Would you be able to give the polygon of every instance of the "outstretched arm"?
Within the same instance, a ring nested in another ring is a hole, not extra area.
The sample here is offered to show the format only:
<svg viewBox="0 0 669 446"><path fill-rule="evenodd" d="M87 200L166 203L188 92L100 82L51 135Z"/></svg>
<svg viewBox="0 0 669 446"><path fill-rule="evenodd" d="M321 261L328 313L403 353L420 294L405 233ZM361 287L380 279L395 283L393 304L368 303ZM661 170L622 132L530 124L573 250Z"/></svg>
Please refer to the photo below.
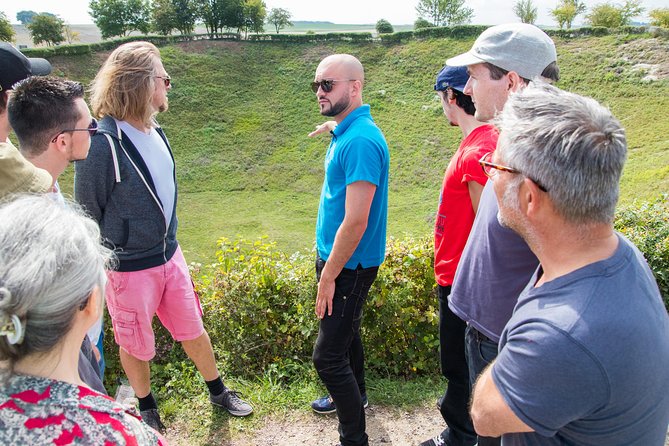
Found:
<svg viewBox="0 0 669 446"><path fill-rule="evenodd" d="M337 126L337 122L335 121L327 121L317 126L316 126L315 130L308 134L309 137L313 137L323 133L329 132L333 131L336 126Z"/></svg>

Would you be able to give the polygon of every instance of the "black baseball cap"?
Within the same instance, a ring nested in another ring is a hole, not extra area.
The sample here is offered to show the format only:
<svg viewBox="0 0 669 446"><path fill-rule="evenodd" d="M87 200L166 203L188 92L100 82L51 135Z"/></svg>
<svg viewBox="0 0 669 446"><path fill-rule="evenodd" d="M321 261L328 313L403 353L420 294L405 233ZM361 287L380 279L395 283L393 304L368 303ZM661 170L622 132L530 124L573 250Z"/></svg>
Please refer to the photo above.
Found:
<svg viewBox="0 0 669 446"><path fill-rule="evenodd" d="M4 42L0 44L0 91L10 90L14 84L32 75L47 75L51 72L52 68L51 64L46 59L40 58L28 58L12 45Z"/></svg>

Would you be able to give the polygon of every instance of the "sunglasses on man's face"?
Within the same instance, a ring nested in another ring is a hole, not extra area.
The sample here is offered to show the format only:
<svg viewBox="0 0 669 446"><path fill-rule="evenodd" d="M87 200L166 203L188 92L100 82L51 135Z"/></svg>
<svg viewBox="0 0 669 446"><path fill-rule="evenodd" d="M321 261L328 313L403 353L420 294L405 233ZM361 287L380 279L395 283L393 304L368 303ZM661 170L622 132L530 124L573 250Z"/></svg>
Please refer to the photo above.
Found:
<svg viewBox="0 0 669 446"><path fill-rule="evenodd" d="M166 88L171 86L171 77L169 76L154 76L157 78L162 79Z"/></svg>
<svg viewBox="0 0 669 446"><path fill-rule="evenodd" d="M62 134L62 133L80 131L88 131L91 137L95 135L98 129L98 121L94 118L92 118L90 123L88 127L87 128L83 128L65 129L62 130L52 138L52 143L53 141L54 143L58 136Z"/></svg>
<svg viewBox="0 0 669 446"><path fill-rule="evenodd" d="M323 91L327 93L331 92L334 87L334 84L338 82L351 82L357 79L349 79L347 80L327 80L315 81L311 83L311 88L314 93L318 92L319 88L323 90Z"/></svg>

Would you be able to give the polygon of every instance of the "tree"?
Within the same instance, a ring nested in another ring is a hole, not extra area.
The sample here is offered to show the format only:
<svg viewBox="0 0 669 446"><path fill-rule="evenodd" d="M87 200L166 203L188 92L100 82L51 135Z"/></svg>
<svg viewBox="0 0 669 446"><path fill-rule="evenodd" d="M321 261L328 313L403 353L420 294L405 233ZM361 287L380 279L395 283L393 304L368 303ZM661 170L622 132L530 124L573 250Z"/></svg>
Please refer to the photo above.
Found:
<svg viewBox="0 0 669 446"><path fill-rule="evenodd" d="M641 0L626 0L621 9L622 20L621 25L623 26L631 24L631 19L638 16L642 14L645 9L641 4Z"/></svg>
<svg viewBox="0 0 669 446"><path fill-rule="evenodd" d="M55 15L42 13L33 16L31 23L26 25L31 35L34 44L37 45L43 42L49 46L58 44L65 41L64 32L64 22Z"/></svg>
<svg viewBox="0 0 669 446"><path fill-rule="evenodd" d="M641 14L644 8L640 4L640 0L628 0L621 6L608 2L594 6L591 11L586 17L592 26L600 26L610 28L615 28L629 24L632 18Z"/></svg>
<svg viewBox="0 0 669 446"><path fill-rule="evenodd" d="M175 13L171 0L153 0L152 7L152 29L162 35L169 35L176 26L175 25L176 20Z"/></svg>
<svg viewBox="0 0 669 446"><path fill-rule="evenodd" d="M664 27L665 28L669 28L669 8L658 8L650 11L649 16L650 14L651 20L651 25L656 26Z"/></svg>
<svg viewBox="0 0 669 446"><path fill-rule="evenodd" d="M523 23L534 24L537 19L538 15L538 9L531 0L517 0L513 7L514 14L515 13Z"/></svg>
<svg viewBox="0 0 669 446"><path fill-rule="evenodd" d="M0 41L7 42L13 42L15 37L15 32L10 22L5 13L0 11Z"/></svg>
<svg viewBox="0 0 669 446"><path fill-rule="evenodd" d="M173 0L171 1L174 13L175 27L182 35L191 34L193 33L198 16L197 6L195 0Z"/></svg>
<svg viewBox="0 0 669 446"><path fill-rule="evenodd" d="M267 17L267 23L274 25L277 35L280 31L280 29L293 25L290 20L291 16L291 13L285 9L281 8L272 8L269 13Z"/></svg>
<svg viewBox="0 0 669 446"><path fill-rule="evenodd" d="M132 31L139 31L145 34L149 32L150 26L151 9L148 0L91 0L89 4L90 10L90 14L101 33L103 39L116 36L125 36Z"/></svg>
<svg viewBox="0 0 669 446"><path fill-rule="evenodd" d="M419 17L427 17L431 19L432 23L436 26L449 26L470 23L474 13L472 9L464 5L465 0L420 0L416 9Z"/></svg>
<svg viewBox="0 0 669 446"><path fill-rule="evenodd" d="M80 40L80 33L76 31L73 30L69 24L65 24L63 29L64 33L65 40L68 44L72 44L72 43Z"/></svg>
<svg viewBox="0 0 669 446"><path fill-rule="evenodd" d="M435 25L431 23L427 20L422 17L418 17L414 23L414 30L418 30L418 29L434 27Z"/></svg>
<svg viewBox="0 0 669 446"><path fill-rule="evenodd" d="M32 21L33 16L37 15L38 14L34 11L30 10L22 10L24 11L19 11L16 15L16 19L24 26L28 24Z"/></svg>
<svg viewBox="0 0 669 446"><path fill-rule="evenodd" d="M243 11L245 36L250 31L258 33L264 32L264 26L266 14L266 7L264 1L260 0L245 0Z"/></svg>
<svg viewBox="0 0 669 446"><path fill-rule="evenodd" d="M550 11L551 14L559 25L560 29L566 26L566 29L570 29L575 18L586 11L586 6L583 1L575 0L560 0L556 8Z"/></svg>
<svg viewBox="0 0 669 446"><path fill-rule="evenodd" d="M388 21L384 19L381 19L377 21L376 26L376 30L378 34L389 34L394 32L394 29L392 25Z"/></svg>

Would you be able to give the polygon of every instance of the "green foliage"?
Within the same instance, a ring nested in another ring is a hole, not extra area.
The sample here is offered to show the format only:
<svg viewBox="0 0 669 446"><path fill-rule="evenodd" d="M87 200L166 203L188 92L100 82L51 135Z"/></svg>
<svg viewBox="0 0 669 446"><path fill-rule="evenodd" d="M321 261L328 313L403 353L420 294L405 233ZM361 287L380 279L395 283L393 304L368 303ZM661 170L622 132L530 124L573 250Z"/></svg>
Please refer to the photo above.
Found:
<svg viewBox="0 0 669 446"><path fill-rule="evenodd" d="M554 37L558 37L566 39L578 38L591 37L599 37L608 35L610 33L609 28L603 27L582 27L574 29L560 29L544 30L548 35Z"/></svg>
<svg viewBox="0 0 669 446"><path fill-rule="evenodd" d="M372 33L327 33L317 34L313 32L302 34L257 34L248 36L248 40L254 42L273 42L296 43L325 42L350 41L357 42L372 41Z"/></svg>
<svg viewBox="0 0 669 446"><path fill-rule="evenodd" d="M148 0L91 0L89 4L90 14L101 33L102 38L106 39L117 36L125 36L132 31L138 31L145 34L150 31L151 8Z"/></svg>
<svg viewBox="0 0 669 446"><path fill-rule="evenodd" d="M434 38L470 39L470 38L479 36L488 27L484 25L457 25L459 26L445 27L434 27L419 29L413 32L414 36L419 39Z"/></svg>
<svg viewBox="0 0 669 446"><path fill-rule="evenodd" d="M288 10L281 8L272 8L269 13L267 17L267 23L271 24L275 27L277 35L281 29L293 25L290 20L291 14Z"/></svg>
<svg viewBox="0 0 669 446"><path fill-rule="evenodd" d="M666 307L669 311L669 195L665 194L653 202L624 207L617 212L615 227L635 244L644 255L656 279Z"/></svg>
<svg viewBox="0 0 669 446"><path fill-rule="evenodd" d="M665 28L669 28L669 8L658 8L650 11L649 16L650 14L651 20L651 25L658 26Z"/></svg>
<svg viewBox="0 0 669 446"><path fill-rule="evenodd" d="M31 22L33 17L38 14L34 11L28 10L21 10L23 11L20 11L16 14L16 18L21 24L25 26Z"/></svg>
<svg viewBox="0 0 669 446"><path fill-rule="evenodd" d="M65 41L64 32L64 22L59 18L51 14L42 13L33 16L31 22L26 26L30 32L33 42L37 45L43 42L50 46L58 44Z"/></svg>
<svg viewBox="0 0 669 446"><path fill-rule="evenodd" d="M427 28L435 26L435 25L430 22L422 17L418 17L414 23L414 30L422 29L423 28Z"/></svg>
<svg viewBox="0 0 669 446"><path fill-rule="evenodd" d="M624 4L621 6L608 2L596 5L592 8L590 13L586 17L592 26L597 26L611 28L621 27L629 24L632 18L641 14L644 9L641 5L641 0L626 0Z"/></svg>
<svg viewBox="0 0 669 446"><path fill-rule="evenodd" d="M249 32L261 33L264 32L264 26L266 15L266 7L263 0L245 0L243 8L244 22L243 20L245 35Z"/></svg>
<svg viewBox="0 0 669 446"><path fill-rule="evenodd" d="M384 44L397 44L411 40L415 38L414 31L402 31L400 32L396 32L392 34L384 34L379 36L381 40Z"/></svg>
<svg viewBox="0 0 669 446"><path fill-rule="evenodd" d="M172 4L172 0L153 0L151 12L152 16L152 21L151 25L153 30L163 35L169 35L176 26L176 21L175 12Z"/></svg>
<svg viewBox="0 0 669 446"><path fill-rule="evenodd" d="M586 4L581 0L559 0L558 5L553 9L550 12L558 24L560 29L565 28L569 31L575 18L586 11Z"/></svg>
<svg viewBox="0 0 669 446"><path fill-rule="evenodd" d="M514 3L513 10L516 15L523 23L534 24L538 16L538 9L534 4L532 0L518 0Z"/></svg>
<svg viewBox="0 0 669 446"><path fill-rule="evenodd" d="M13 28L10 22L5 13L0 11L0 41L7 42L14 42L15 33Z"/></svg>
<svg viewBox="0 0 669 446"><path fill-rule="evenodd" d="M301 369L300 364L309 364L318 328L318 321L314 313L316 287L313 254L287 256L265 238L255 241L220 239L216 264L195 271L195 281L205 311L206 325L219 355L231 366L234 374L248 377L257 376L272 368L277 370L276 378L290 380ZM375 347L366 349L368 369L384 375L401 376L437 371L438 321L433 272L431 240L425 239L420 241L391 239L388 243L387 258L369 295L364 314L362 335L364 344Z"/></svg>
<svg viewBox="0 0 669 446"><path fill-rule="evenodd" d="M172 5L175 16L175 28L183 35L193 34L198 16L197 6L195 0L172 0Z"/></svg>
<svg viewBox="0 0 669 446"><path fill-rule="evenodd" d="M378 34L389 34L394 32L394 29L391 23L384 19L381 19L377 21L376 26L376 30Z"/></svg>
<svg viewBox="0 0 669 446"><path fill-rule="evenodd" d="M419 17L427 17L436 26L447 26L465 24L469 23L473 17L474 12L472 8L465 6L465 0L419 0L416 10Z"/></svg>

